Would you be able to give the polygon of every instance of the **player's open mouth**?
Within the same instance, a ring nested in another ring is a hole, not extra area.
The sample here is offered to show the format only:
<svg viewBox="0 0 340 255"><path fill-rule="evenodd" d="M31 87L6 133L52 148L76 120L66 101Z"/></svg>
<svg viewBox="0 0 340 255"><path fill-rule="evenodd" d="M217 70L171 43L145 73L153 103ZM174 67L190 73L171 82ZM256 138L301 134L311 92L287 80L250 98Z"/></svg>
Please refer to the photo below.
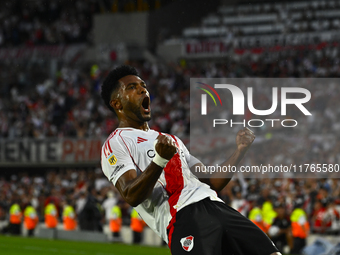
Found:
<svg viewBox="0 0 340 255"><path fill-rule="evenodd" d="M149 97L145 97L142 102L142 107L145 113L150 113L151 109L150 111L150 99Z"/></svg>

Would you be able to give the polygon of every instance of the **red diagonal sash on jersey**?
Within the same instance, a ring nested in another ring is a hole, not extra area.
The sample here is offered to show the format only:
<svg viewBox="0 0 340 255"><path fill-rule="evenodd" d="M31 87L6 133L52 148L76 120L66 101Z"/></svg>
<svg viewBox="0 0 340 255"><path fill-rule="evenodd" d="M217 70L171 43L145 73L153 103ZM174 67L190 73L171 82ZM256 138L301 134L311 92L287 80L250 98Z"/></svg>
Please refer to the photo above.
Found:
<svg viewBox="0 0 340 255"><path fill-rule="evenodd" d="M184 183L182 169L182 165L179 153L176 153L167 164L164 169L164 173L166 181L166 190L169 196L168 203L169 203L170 211L172 218L167 228L169 231L168 240L169 238L168 246L171 247L171 241L173 230L174 230L173 225L176 220L175 214L176 216L177 211L174 207L177 203L184 187ZM171 136L175 141L177 147L179 148L179 145L175 137L171 135Z"/></svg>
<svg viewBox="0 0 340 255"><path fill-rule="evenodd" d="M169 237L168 235L169 240L168 244L171 248L171 239L174 228L173 227L174 222L175 224L176 218L175 216L178 210L173 207L178 203L179 198L184 186L184 183L182 171L182 165L179 153L176 153L168 163L164 169L164 174L166 181L166 185L165 189L168 193L169 197L168 201L172 218L167 228L169 231ZM121 135L122 130L119 135L124 143L129 153L132 160L138 169L140 169L134 160L129 149ZM171 136L175 141L177 148L179 148L179 145L175 137L171 135ZM140 143L146 141L146 139L138 137L137 142L138 144L138 139L140 139Z"/></svg>

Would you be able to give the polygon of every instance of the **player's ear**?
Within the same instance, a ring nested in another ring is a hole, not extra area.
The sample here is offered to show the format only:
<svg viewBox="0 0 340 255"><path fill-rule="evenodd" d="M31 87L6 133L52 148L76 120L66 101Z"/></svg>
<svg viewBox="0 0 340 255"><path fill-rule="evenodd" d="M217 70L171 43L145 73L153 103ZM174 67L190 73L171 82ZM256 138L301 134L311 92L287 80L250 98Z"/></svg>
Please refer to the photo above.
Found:
<svg viewBox="0 0 340 255"><path fill-rule="evenodd" d="M122 105L119 99L118 98L114 98L116 99L112 99L110 102L110 105L113 109L117 111L122 109Z"/></svg>

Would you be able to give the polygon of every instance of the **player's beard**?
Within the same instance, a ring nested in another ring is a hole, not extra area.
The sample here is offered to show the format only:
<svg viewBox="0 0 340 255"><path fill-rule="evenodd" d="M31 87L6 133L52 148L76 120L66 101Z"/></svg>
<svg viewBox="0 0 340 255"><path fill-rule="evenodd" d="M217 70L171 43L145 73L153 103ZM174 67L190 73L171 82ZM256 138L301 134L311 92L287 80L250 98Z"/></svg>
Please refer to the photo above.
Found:
<svg viewBox="0 0 340 255"><path fill-rule="evenodd" d="M126 106L138 119L142 122L150 121L151 119L151 112L149 115L145 116L143 116L141 110L141 106L139 106L130 102L128 102Z"/></svg>

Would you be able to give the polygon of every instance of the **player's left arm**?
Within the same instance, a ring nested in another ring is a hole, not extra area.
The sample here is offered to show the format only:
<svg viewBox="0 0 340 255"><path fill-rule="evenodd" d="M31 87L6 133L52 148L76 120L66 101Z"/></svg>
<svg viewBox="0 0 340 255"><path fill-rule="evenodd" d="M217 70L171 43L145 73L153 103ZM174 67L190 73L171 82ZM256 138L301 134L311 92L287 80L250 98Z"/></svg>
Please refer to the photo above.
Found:
<svg viewBox="0 0 340 255"><path fill-rule="evenodd" d="M227 166L225 167L232 166L237 166L242 159L253 142L255 138L254 132L247 128L244 128L237 133L236 140L236 148L234 152L220 167ZM228 184L232 177L230 173L226 172L227 173L221 172L216 172L207 178L200 178L199 180L207 184L214 190L217 192L221 191L224 187ZM203 167L204 165L200 162L191 167L192 173L196 167Z"/></svg>

